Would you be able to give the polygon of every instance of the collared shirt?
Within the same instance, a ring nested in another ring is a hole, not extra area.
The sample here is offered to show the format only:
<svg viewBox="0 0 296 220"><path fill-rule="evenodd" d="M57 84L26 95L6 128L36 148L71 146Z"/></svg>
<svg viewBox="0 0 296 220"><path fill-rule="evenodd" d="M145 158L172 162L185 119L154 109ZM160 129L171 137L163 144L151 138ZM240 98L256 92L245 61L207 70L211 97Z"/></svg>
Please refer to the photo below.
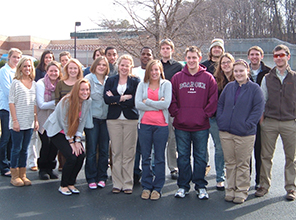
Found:
<svg viewBox="0 0 296 220"><path fill-rule="evenodd" d="M264 76L261 83L261 88L263 92L265 103L266 105L266 101L268 100L268 91L267 89L265 76ZM277 69L276 70L276 74L279 79L281 83L282 84L283 84L283 80L284 80L288 73L287 70L285 70L283 75L279 73L281 72Z"/></svg>
<svg viewBox="0 0 296 220"><path fill-rule="evenodd" d="M165 78L170 81L171 81L171 79L176 73L181 71L183 67L182 64L172 59L171 59L169 60L165 63L164 63L162 59L161 61L163 65Z"/></svg>
<svg viewBox="0 0 296 220"><path fill-rule="evenodd" d="M9 111L9 102L8 104L9 91L12 81L15 75L15 70L13 70L6 62L5 66L0 69L0 105L0 109L3 109Z"/></svg>

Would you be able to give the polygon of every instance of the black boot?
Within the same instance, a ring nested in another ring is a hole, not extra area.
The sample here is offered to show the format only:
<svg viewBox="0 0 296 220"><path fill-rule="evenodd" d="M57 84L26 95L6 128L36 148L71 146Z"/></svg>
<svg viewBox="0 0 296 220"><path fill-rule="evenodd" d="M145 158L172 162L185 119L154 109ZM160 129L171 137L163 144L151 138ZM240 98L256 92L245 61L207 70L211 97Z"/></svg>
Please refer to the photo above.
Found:
<svg viewBox="0 0 296 220"><path fill-rule="evenodd" d="M42 180L49 180L50 178L50 177L46 170L44 169L40 169L39 174L39 178Z"/></svg>
<svg viewBox="0 0 296 220"><path fill-rule="evenodd" d="M50 178L51 179L58 179L58 174L57 174L51 169L47 169L46 171Z"/></svg>

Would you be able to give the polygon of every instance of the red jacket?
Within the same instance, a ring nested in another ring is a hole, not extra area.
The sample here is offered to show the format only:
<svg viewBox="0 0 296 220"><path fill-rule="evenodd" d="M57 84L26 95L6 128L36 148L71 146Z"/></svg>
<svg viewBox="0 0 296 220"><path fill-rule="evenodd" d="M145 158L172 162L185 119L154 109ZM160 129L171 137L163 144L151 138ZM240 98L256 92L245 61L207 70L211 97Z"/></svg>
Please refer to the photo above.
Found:
<svg viewBox="0 0 296 220"><path fill-rule="evenodd" d="M217 84L214 78L211 73L207 72L205 67L203 65L199 65L199 69L197 73L193 75L190 74L186 65L182 70L174 75L171 80L173 92L172 95L172 101L170 106L169 111L171 115L174 119L173 126L177 129L187 131L198 131L205 130L210 128L209 118L213 116L216 111L217 107L218 97L218 91Z"/></svg>

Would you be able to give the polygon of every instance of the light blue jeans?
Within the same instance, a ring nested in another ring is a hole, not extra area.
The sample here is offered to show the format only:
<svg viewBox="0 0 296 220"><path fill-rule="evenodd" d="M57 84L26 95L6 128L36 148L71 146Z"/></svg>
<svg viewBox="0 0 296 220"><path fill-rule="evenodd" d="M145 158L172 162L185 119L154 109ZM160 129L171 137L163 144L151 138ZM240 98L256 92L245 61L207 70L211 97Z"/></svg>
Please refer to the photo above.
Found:
<svg viewBox="0 0 296 220"><path fill-rule="evenodd" d="M224 162L224 157L222 148L219 135L219 131L216 120L216 117L213 117L209 119L210 123L210 127L209 131L212 137L214 143L215 149L215 160L216 178L216 183L225 181Z"/></svg>

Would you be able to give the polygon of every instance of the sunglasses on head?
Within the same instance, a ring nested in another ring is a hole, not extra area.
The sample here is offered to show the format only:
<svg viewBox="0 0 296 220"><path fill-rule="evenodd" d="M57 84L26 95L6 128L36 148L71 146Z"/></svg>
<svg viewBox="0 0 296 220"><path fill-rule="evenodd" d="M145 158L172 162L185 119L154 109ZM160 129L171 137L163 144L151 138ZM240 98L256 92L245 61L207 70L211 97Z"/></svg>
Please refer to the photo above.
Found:
<svg viewBox="0 0 296 220"><path fill-rule="evenodd" d="M274 54L273 57L276 58L280 57L281 58L285 57L287 55L284 53L280 53L282 54Z"/></svg>

